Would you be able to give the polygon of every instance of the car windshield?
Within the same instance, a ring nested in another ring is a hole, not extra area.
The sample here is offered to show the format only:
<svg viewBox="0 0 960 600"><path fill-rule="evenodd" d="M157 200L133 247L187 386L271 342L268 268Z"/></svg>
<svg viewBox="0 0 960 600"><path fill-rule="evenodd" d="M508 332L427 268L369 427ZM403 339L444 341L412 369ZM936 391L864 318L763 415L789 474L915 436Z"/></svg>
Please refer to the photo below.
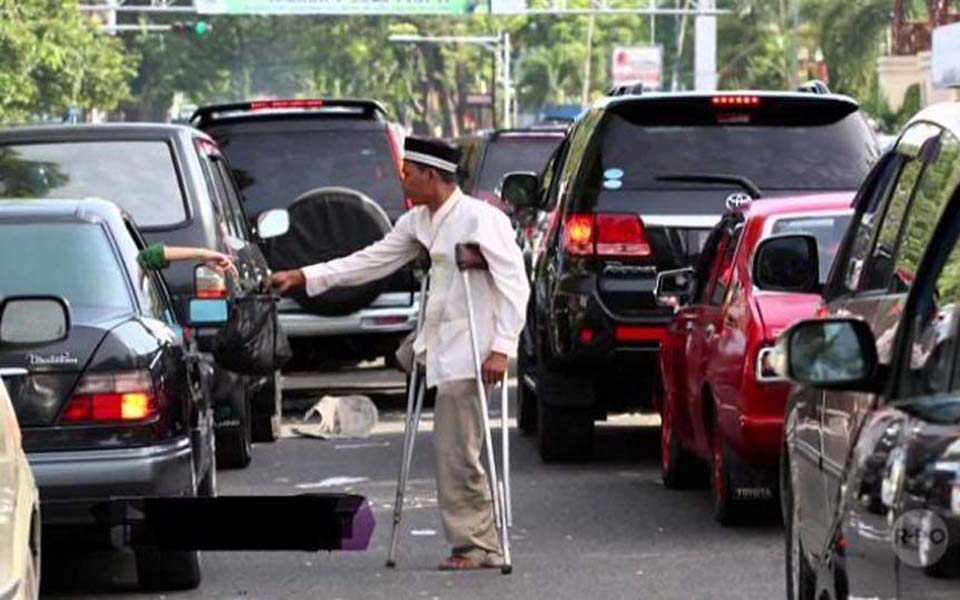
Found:
<svg viewBox="0 0 960 600"><path fill-rule="evenodd" d="M502 136L488 144L480 169L477 188L487 190L492 190L498 187L503 176L510 172L524 171L540 173L543 169L550 156L562 140L562 137L510 136Z"/></svg>
<svg viewBox="0 0 960 600"><path fill-rule="evenodd" d="M339 186L353 188L367 195L393 216L404 210L397 168L386 131L382 129L348 130L324 130L252 133L231 131L220 128L214 134L233 168L247 204L249 214L254 215L269 209L289 207L301 194L320 187Z"/></svg>
<svg viewBox="0 0 960 600"><path fill-rule="evenodd" d="M678 184L657 180L662 174L683 174L694 165L696 172L747 177L764 192L778 190L856 190L877 156L876 144L861 115L853 111L834 120L794 118L790 123L781 124L773 117L736 124L720 123L717 115L711 115L712 122L702 115L675 114L671 113L648 115L637 110L627 114L610 113L603 127L602 143L587 154L589 169L584 183L590 190L675 190Z"/></svg>
<svg viewBox="0 0 960 600"><path fill-rule="evenodd" d="M109 315L125 314L132 310L131 296L125 280L123 268L103 228L98 224L75 223L1 223L0 228L0 256L7 257L17 256L17 260L0 260L0 299L12 296L31 295L52 295L67 299L73 318L81 322L86 318L102 318Z"/></svg>
<svg viewBox="0 0 960 600"><path fill-rule="evenodd" d="M816 215L778 218L771 229L771 234L810 234L816 238L819 255L820 283L825 282L830 269L851 217L850 213L832 215Z"/></svg>
<svg viewBox="0 0 960 600"><path fill-rule="evenodd" d="M171 149L167 143L160 141L85 141L74 142L38 143L0 146L0 198L60 198L69 199L100 198L117 204L132 216L139 226L143 228L169 226L186 220L185 203Z"/></svg>

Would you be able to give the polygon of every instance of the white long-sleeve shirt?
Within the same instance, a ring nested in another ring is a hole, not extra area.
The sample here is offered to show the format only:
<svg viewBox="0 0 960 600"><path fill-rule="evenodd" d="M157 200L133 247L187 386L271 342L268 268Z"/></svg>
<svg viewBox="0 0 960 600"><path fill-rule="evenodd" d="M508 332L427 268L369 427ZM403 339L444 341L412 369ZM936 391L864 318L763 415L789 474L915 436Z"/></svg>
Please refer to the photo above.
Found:
<svg viewBox="0 0 960 600"><path fill-rule="evenodd" d="M455 262L455 246L460 243L477 243L489 266L489 271L471 271L469 275L477 328L481 363L493 350L509 356L515 355L519 337L524 325L527 302L530 291L523 260L508 217L495 207L464 194L457 188L433 215L426 206L418 206L405 213L383 239L349 256L303 268L308 296L319 295L331 287L359 285L382 278L415 259L422 248L428 248L431 260L430 285L423 327L414 344L414 351L419 357L425 354L428 386L476 377L471 347L464 285Z"/></svg>

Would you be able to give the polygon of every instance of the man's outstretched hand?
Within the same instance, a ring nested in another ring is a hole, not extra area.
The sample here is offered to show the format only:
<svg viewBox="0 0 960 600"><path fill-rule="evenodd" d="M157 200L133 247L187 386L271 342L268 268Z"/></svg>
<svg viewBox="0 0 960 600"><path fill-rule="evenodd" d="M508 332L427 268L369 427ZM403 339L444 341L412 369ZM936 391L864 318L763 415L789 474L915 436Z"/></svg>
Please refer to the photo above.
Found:
<svg viewBox="0 0 960 600"><path fill-rule="evenodd" d="M502 380L503 376L507 369L508 363L508 357L504 354L497 352L492 352L484 362L481 369L483 382L488 385L492 385L498 383Z"/></svg>
<svg viewBox="0 0 960 600"><path fill-rule="evenodd" d="M264 291L273 292L283 295L285 295L294 290L305 286L305 277L301 269L275 272L265 279L263 283Z"/></svg>

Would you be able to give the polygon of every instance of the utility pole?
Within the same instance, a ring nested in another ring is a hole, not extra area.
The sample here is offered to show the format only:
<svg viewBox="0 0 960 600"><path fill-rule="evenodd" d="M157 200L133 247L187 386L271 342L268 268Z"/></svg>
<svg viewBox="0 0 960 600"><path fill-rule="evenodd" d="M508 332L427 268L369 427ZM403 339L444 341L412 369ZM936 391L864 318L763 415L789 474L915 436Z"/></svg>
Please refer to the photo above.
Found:
<svg viewBox="0 0 960 600"><path fill-rule="evenodd" d="M788 48L789 55L787 63L789 71L787 79L788 81L788 89L794 90L799 86L798 75L798 66L797 62L798 54L799 5L798 0L789 0L790 42Z"/></svg>
<svg viewBox="0 0 960 600"><path fill-rule="evenodd" d="M591 64L594 28L595 24L595 16L592 12L588 18L588 24L586 44L586 54L583 66L583 78L581 94L581 106L586 107L590 100L589 96L591 73Z"/></svg>
<svg viewBox="0 0 960 600"><path fill-rule="evenodd" d="M698 91L715 91L717 86L716 48L717 44L716 17L700 13L695 18L695 51L694 62L695 84L694 89ZM715 8L715 0L700 0L698 5L701 10L708 11Z"/></svg>

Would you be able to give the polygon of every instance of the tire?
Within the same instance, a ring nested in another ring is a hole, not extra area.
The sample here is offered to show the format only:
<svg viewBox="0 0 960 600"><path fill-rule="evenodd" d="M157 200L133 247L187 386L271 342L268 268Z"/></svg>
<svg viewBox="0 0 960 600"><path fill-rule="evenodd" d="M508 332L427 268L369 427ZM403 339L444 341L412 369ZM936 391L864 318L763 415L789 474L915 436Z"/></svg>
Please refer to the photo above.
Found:
<svg viewBox="0 0 960 600"><path fill-rule="evenodd" d="M226 469L242 469L247 467L252 459L252 444L250 410L249 402L245 398L245 392L236 392L240 396L244 396L243 401L239 400L235 403L231 403L233 407L239 414L239 425L230 427L217 428L215 441L216 453L216 460L218 467Z"/></svg>
<svg viewBox="0 0 960 600"><path fill-rule="evenodd" d="M521 340L517 356L517 363L518 367L517 374L517 421L519 431L523 434L531 434L537 431L537 400L535 392L525 380L530 374L530 359Z"/></svg>
<svg viewBox="0 0 960 600"><path fill-rule="evenodd" d="M789 472L789 462L784 448L783 469L781 491L784 524L786 532L785 539L785 567L787 600L813 600L815 596L815 589L816 583L813 571L805 557L796 526L797 507L795 506L791 480Z"/></svg>
<svg viewBox="0 0 960 600"><path fill-rule="evenodd" d="M718 422L714 418L711 436L711 472L710 485L713 503L714 518L722 525L734 525L740 520L742 504L732 497L731 490L734 489L730 458L730 450L719 429Z"/></svg>
<svg viewBox="0 0 960 600"><path fill-rule="evenodd" d="M251 438L253 442L262 443L272 443L280 439L282 418L282 394L279 383L280 379L280 371L270 377L270 381L255 393L253 404L257 409L252 411L251 430Z"/></svg>
<svg viewBox="0 0 960 600"><path fill-rule="evenodd" d="M195 589L201 584L200 552L196 551L173 551L139 550L135 552L138 583L142 589L152 591L171 591Z"/></svg>
<svg viewBox="0 0 960 600"><path fill-rule="evenodd" d="M544 462L575 461L586 460L592 457L594 442L593 404L595 397L593 380L559 372L546 366L541 347L537 349L537 437L540 456Z"/></svg>
<svg viewBox="0 0 960 600"><path fill-rule="evenodd" d="M669 489L683 489L692 487L695 482L695 475L699 468L693 457L682 448L674 427L673 409L665 402L662 413L661 436L661 476L665 487Z"/></svg>

